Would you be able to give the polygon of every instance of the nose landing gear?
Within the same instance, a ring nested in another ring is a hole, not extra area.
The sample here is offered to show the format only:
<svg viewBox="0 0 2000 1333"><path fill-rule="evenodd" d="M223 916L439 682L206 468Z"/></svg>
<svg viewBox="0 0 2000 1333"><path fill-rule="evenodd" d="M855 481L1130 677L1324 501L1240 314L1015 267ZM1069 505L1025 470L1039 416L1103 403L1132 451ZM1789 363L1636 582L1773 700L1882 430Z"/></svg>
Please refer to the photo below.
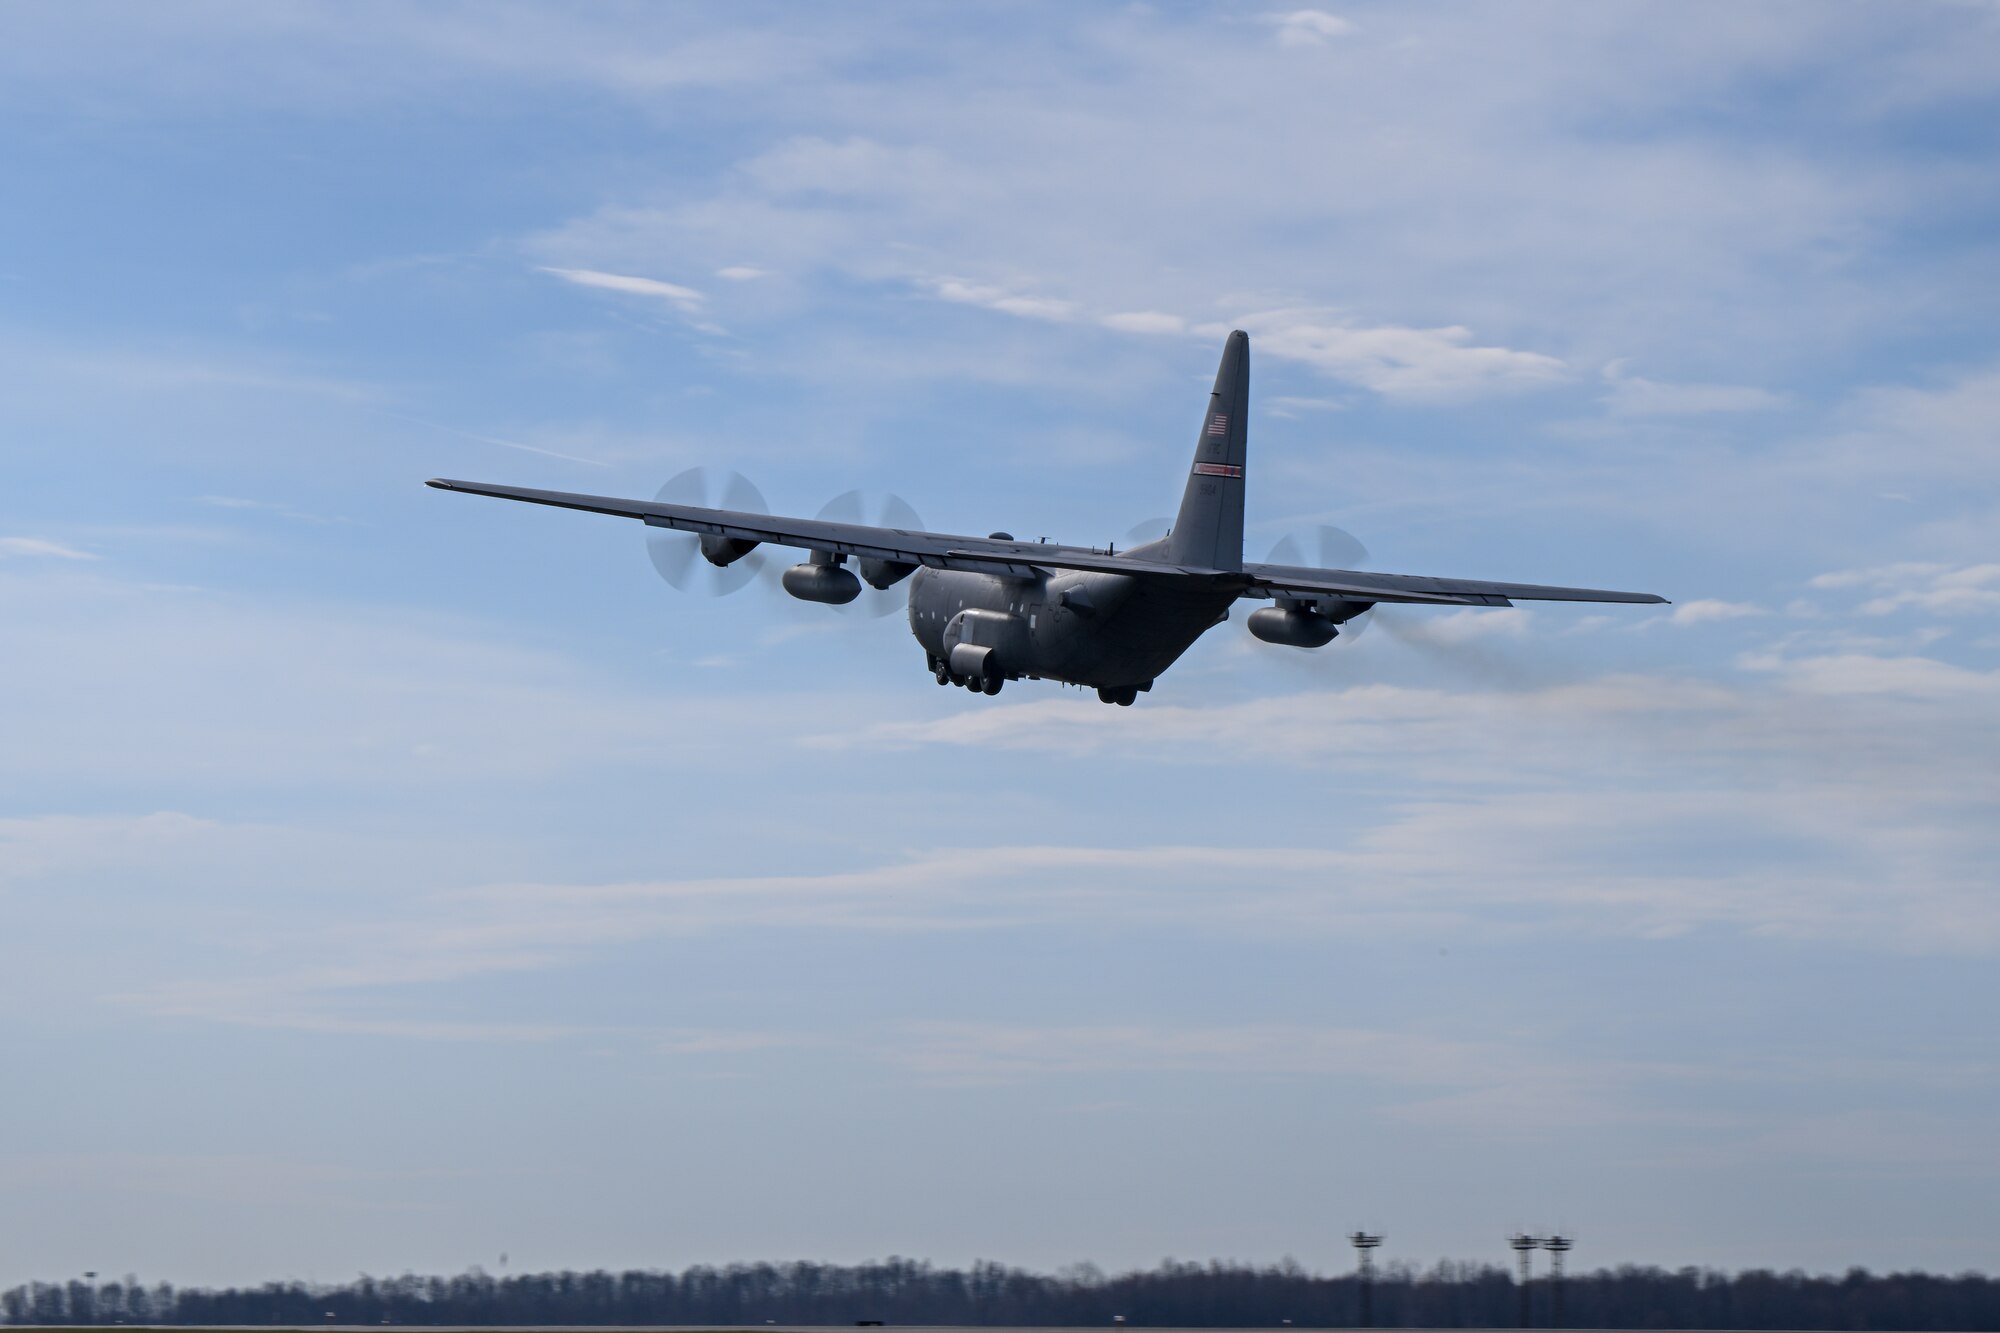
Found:
<svg viewBox="0 0 2000 1333"><path fill-rule="evenodd" d="M1120 706L1130 706L1135 702L1138 691L1137 687L1100 687L1097 692L1101 701Z"/></svg>

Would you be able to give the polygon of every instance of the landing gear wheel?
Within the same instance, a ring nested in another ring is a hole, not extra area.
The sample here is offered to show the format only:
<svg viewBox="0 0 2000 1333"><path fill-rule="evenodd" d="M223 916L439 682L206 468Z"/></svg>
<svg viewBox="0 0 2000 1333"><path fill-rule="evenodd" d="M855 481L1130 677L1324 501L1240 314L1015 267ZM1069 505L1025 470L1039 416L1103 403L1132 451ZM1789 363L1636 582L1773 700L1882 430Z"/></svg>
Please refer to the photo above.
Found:
<svg viewBox="0 0 2000 1333"><path fill-rule="evenodd" d="M1131 706L1136 698L1137 691L1135 687L1114 688L1110 687L1100 687L1098 693L1101 701L1120 706Z"/></svg>
<svg viewBox="0 0 2000 1333"><path fill-rule="evenodd" d="M937 684L942 687L952 683L951 676L947 669L942 666L937 666L933 673Z"/></svg>
<svg viewBox="0 0 2000 1333"><path fill-rule="evenodd" d="M984 693L988 696L995 696L1000 692L1003 682L1002 678L996 676L985 679L982 688Z"/></svg>

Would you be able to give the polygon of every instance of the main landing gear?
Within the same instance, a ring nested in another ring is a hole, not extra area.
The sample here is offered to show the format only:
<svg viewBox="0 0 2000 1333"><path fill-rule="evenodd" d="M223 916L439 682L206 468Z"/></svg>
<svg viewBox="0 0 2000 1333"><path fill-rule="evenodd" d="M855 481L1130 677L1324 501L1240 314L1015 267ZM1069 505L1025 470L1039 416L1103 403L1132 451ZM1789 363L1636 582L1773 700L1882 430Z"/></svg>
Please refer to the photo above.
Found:
<svg viewBox="0 0 2000 1333"><path fill-rule="evenodd" d="M938 686L956 685L989 696L998 695L1004 683L1003 677L959 676L950 672L948 666L942 662L934 659L932 665L933 674Z"/></svg>

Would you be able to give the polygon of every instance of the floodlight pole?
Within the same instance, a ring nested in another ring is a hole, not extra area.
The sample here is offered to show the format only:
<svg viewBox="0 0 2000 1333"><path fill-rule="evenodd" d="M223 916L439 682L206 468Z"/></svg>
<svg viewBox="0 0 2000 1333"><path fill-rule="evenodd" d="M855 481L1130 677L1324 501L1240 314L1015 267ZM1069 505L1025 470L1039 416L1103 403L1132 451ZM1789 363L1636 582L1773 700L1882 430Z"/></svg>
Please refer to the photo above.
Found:
<svg viewBox="0 0 2000 1333"><path fill-rule="evenodd" d="M1543 1247L1550 1251L1551 1306L1550 1325L1553 1329L1564 1327L1564 1256L1574 1245L1574 1238L1557 1232L1543 1239Z"/></svg>
<svg viewBox="0 0 2000 1333"><path fill-rule="evenodd" d="M1523 1329L1531 1328L1531 1295L1530 1291L1532 1252L1543 1244L1542 1238L1526 1233L1518 1233L1510 1237L1509 1244L1517 1253L1519 1265L1519 1327Z"/></svg>
<svg viewBox="0 0 2000 1333"><path fill-rule="evenodd" d="M1371 1234L1364 1231L1355 1231L1348 1238L1357 1251L1360 1301L1360 1327L1369 1328L1374 1327L1372 1300L1374 1272L1372 1255L1375 1248L1381 1245L1384 1238L1381 1234Z"/></svg>

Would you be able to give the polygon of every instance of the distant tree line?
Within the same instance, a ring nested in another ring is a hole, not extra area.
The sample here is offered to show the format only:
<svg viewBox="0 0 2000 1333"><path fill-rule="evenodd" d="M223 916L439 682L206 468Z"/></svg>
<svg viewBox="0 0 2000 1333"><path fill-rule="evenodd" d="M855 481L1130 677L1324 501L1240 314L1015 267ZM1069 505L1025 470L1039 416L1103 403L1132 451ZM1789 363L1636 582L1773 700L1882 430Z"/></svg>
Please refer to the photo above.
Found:
<svg viewBox="0 0 2000 1333"><path fill-rule="evenodd" d="M566 1272L498 1277L476 1270L454 1277L365 1277L332 1286L280 1281L247 1288L183 1288L137 1281L29 1283L0 1294L0 1316L15 1324L594 1326L671 1325L752 1328L766 1323L840 1325L879 1320L887 1324L1036 1325L1222 1327L1346 1327L1359 1322L1361 1290L1356 1276L1315 1276L1289 1260L1275 1266L1166 1262L1151 1270L1109 1276L1087 1264L1044 1275L984 1262L963 1270L894 1258L850 1267L803 1262L695 1266L682 1271ZM1558 1295L1546 1277L1529 1284L1529 1308L1535 1325L1586 1328L2000 1330L2000 1280L1979 1274L1872 1273L1858 1268L1839 1276L1626 1266L1570 1275ZM1377 1272L1372 1297L1374 1323L1388 1327L1511 1327L1519 1321L1520 1290L1508 1268L1447 1260L1427 1269L1392 1263Z"/></svg>

